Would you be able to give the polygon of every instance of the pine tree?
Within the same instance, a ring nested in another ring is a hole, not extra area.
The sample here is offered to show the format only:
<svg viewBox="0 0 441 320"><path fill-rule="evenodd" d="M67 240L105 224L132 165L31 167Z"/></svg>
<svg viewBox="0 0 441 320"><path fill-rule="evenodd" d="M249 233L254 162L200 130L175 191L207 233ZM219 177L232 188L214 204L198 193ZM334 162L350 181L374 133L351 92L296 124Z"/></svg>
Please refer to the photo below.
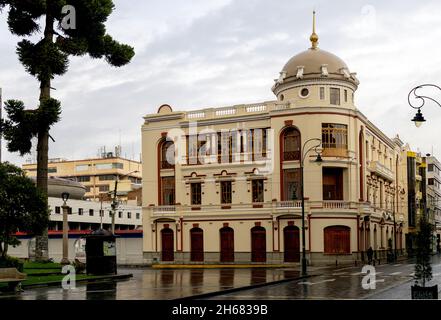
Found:
<svg viewBox="0 0 441 320"><path fill-rule="evenodd" d="M40 94L38 108L31 110L26 110L22 101L7 101L6 110L9 120L0 122L0 129L8 143L8 149L12 152L18 152L22 155L29 153L32 147L31 138L37 138L37 188L47 196L49 131L52 125L59 121L61 110L60 103L51 97L51 83L53 79L66 73L68 69L69 56L83 56L87 54L93 58L103 58L112 66L118 67L128 64L134 56L134 49L127 45L119 43L106 33L105 22L114 9L113 0L0 0L0 10L8 10L8 26L11 33L23 38L17 45L18 58L28 73L37 78L40 84ZM36 252L36 260L44 260L48 258L47 229L41 236L37 237ZM41 39L33 43L29 38L41 33Z"/></svg>

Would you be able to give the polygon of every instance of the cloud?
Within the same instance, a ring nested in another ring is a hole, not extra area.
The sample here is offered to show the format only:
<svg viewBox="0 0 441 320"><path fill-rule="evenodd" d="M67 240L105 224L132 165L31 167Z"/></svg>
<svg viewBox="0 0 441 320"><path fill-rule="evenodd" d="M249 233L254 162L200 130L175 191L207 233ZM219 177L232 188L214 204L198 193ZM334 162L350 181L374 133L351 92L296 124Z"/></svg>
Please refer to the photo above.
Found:
<svg viewBox="0 0 441 320"><path fill-rule="evenodd" d="M102 61L84 57L71 59L70 71L64 76L55 79L53 95L63 102L62 120L51 131L57 142L50 144L50 157L80 158L95 156L99 147L105 145L109 148L121 142L123 146L123 155L138 158L141 148L140 128L144 114L154 113L161 104L168 103L181 110L265 101L275 99L270 89L283 66L293 55L308 48L310 43L312 4L287 0L275 2L261 0L171 1L156 2L117 0L115 10L108 22L108 32L117 39L134 46L137 54L130 65L120 68L112 68ZM361 82L356 98L357 107L391 137L397 133L414 148L419 148L424 152L430 152L433 144L435 153L441 158L441 148L437 148L439 131L436 125L441 119L441 109L428 105L423 112L429 122L418 131L410 121L414 112L407 104L407 95L411 88L420 83L438 83L441 70L440 44L441 32L439 15L441 4L435 1L427 1L418 4L412 1L347 1L331 2L322 0L315 2L320 47L341 57L358 76ZM38 98L38 85L35 79L26 74L17 60L15 49L17 38L10 35L3 12L0 16L0 85L3 89L5 99L20 98L29 106L35 105ZM26 159L5 152L3 147L3 159L20 164Z"/></svg>

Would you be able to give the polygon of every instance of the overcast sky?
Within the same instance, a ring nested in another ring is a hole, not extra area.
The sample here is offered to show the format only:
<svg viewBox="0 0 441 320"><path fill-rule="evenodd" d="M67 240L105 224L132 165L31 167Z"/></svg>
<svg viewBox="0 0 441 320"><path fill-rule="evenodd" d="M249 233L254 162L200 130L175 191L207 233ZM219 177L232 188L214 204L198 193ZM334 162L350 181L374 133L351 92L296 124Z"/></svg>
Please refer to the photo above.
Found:
<svg viewBox="0 0 441 320"><path fill-rule="evenodd" d="M357 72L361 84L356 94L356 105L366 116L391 138L397 134L414 149L425 153L433 151L441 159L441 109L429 104L422 110L428 122L419 130L409 121L416 113L407 105L407 93L416 85L426 83L441 85L441 1L366 1L221 0L155 1L115 0L116 9L108 21L108 32L118 40L135 46L136 56L130 65L120 68L111 67L101 60L93 60L88 57L71 59L69 73L53 81L53 96L62 101L62 120L50 131L56 142L50 144L49 158L77 159L96 156L100 145L109 148L122 143L122 156L139 159L141 147L141 127L144 115L156 112L159 105L166 103L172 105L176 111L275 100L271 88L285 63L294 55L308 48L313 8L317 9L317 32L320 38L320 47L341 57L353 72ZM3 99L21 99L30 107L36 107L39 92L37 80L26 73L17 60L15 48L19 38L12 36L7 29L6 16L4 11L0 16L0 85L3 89ZM28 157L7 153L3 142L3 159L21 165ZM428 93L441 100L441 91Z"/></svg>

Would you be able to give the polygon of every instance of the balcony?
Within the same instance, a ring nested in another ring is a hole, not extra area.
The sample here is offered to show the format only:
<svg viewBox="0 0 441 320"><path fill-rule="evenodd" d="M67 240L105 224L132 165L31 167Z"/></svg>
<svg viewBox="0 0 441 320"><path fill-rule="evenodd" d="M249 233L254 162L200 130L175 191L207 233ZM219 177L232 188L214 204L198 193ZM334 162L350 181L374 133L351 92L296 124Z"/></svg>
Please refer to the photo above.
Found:
<svg viewBox="0 0 441 320"><path fill-rule="evenodd" d="M290 201L282 201L276 202L276 208L280 208L284 209L284 208L288 209L292 208L292 209L296 208L300 208L302 207L302 203L301 200L292 200Z"/></svg>
<svg viewBox="0 0 441 320"><path fill-rule="evenodd" d="M157 206L153 207L153 215L172 215L176 214L176 206L172 205L167 205L163 206Z"/></svg>
<svg viewBox="0 0 441 320"><path fill-rule="evenodd" d="M348 157L348 152L347 148L340 148L329 146L328 147L325 143L323 146L324 148L322 154L323 157L341 157L345 158Z"/></svg>
<svg viewBox="0 0 441 320"><path fill-rule="evenodd" d="M369 165L369 169L372 173L373 172L379 176L386 179L390 181L393 181L394 179L394 173L389 169L378 161L370 161Z"/></svg>
<svg viewBox="0 0 441 320"><path fill-rule="evenodd" d="M351 208L350 203L351 202L345 201L334 200L332 201L323 201L323 208L326 209L349 209Z"/></svg>
<svg viewBox="0 0 441 320"><path fill-rule="evenodd" d="M268 214L281 215L292 214L297 215L301 214L302 200L290 200L288 201L279 201L252 203L246 203L223 205L219 204L209 205L200 205L196 206L188 205L182 205L152 206L149 208L153 217L165 217L175 218L179 216L188 216L203 215L208 217L220 215L227 216L237 216L238 214L255 216L257 214L270 215ZM305 212L316 211L326 211L324 212L342 211L346 212L350 211L357 212L360 206L365 206L366 203L353 202L347 201L315 201L305 200Z"/></svg>

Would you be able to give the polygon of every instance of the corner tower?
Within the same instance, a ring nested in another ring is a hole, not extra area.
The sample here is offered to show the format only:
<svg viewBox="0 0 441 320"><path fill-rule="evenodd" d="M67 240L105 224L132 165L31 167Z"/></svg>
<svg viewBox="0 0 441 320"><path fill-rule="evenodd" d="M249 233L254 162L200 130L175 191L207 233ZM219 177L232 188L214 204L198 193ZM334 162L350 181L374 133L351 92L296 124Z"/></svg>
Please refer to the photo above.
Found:
<svg viewBox="0 0 441 320"><path fill-rule="evenodd" d="M289 60L280 73L280 77L276 80L272 90L277 97L277 101L288 101L293 102L294 106L302 107L307 105L308 107L315 106L319 107L326 106L338 106L346 108L354 108L354 94L358 87L359 83L355 73L351 72L345 62L337 56L318 47L319 38L316 32L316 14L314 10L313 15L313 31L310 39L311 43L311 47L307 50L296 55Z"/></svg>

